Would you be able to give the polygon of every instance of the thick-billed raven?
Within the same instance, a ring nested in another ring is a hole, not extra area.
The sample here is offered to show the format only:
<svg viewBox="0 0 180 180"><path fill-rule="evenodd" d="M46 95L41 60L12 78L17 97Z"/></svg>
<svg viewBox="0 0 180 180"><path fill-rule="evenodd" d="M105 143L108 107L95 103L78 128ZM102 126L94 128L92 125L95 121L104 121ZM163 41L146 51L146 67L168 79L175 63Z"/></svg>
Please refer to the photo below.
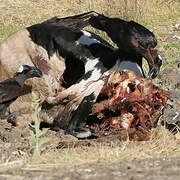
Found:
<svg viewBox="0 0 180 180"><path fill-rule="evenodd" d="M149 66L149 71L148 76L152 78L156 77L160 69L160 67L162 63L162 59L160 55L159 56L156 49L154 49L157 44L157 41L154 34L149 30L136 22L132 21L126 21L119 18L110 18L100 14L97 15L99 16L93 16L88 20L92 27L93 27L106 32L113 42L117 45L120 50L125 52L129 54L133 54L140 57L139 58L141 60L143 56L147 61Z"/></svg>
<svg viewBox="0 0 180 180"><path fill-rule="evenodd" d="M26 65L22 65L19 69L14 75L13 77L8 79L1 82L0 83L0 118L3 119L7 117L9 117L5 115L8 106L20 96L24 94L24 83L27 79L35 77L41 77L42 75L41 71L38 68Z"/></svg>

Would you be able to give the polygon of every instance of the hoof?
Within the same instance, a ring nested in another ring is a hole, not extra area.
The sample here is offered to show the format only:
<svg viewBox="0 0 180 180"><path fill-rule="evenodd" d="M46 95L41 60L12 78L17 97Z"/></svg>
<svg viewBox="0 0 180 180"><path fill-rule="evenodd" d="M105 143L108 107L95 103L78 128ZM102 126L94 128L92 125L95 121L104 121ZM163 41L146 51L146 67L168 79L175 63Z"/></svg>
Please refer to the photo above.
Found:
<svg viewBox="0 0 180 180"><path fill-rule="evenodd" d="M56 97L49 97L45 100L50 104L54 104L56 100Z"/></svg>
<svg viewBox="0 0 180 180"><path fill-rule="evenodd" d="M83 139L90 138L93 136L94 136L92 132L91 133L90 129L86 128L81 128L83 127L79 128L78 128L73 131L69 132L68 130L67 133L72 135L79 139Z"/></svg>

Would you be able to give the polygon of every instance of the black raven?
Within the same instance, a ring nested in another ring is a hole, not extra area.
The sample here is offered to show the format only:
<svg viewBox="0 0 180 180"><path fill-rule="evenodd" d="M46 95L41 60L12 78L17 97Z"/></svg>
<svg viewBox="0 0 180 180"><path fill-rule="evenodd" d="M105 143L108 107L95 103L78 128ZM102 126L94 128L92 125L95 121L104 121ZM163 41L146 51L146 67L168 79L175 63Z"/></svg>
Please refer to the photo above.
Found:
<svg viewBox="0 0 180 180"><path fill-rule="evenodd" d="M27 79L35 77L41 77L42 75L41 71L38 68L26 65L22 65L19 69L14 75L13 77L8 79L1 82L0 83L0 118L3 119L4 119L9 116L6 116L5 114L8 107L8 106L20 96L23 95L24 87L24 83Z"/></svg>
<svg viewBox="0 0 180 180"><path fill-rule="evenodd" d="M149 71L148 75L152 78L156 77L160 69L160 67L162 63L162 59L160 55L159 56L156 49L154 49L157 44L157 41L154 34L146 28L136 22L132 21L126 21L119 18L110 18L100 14L97 15L99 16L92 16L89 20L90 25L93 27L106 32L113 42L117 45L120 50L125 52L129 54L133 54L139 56L141 60L143 56L147 60L149 67Z"/></svg>

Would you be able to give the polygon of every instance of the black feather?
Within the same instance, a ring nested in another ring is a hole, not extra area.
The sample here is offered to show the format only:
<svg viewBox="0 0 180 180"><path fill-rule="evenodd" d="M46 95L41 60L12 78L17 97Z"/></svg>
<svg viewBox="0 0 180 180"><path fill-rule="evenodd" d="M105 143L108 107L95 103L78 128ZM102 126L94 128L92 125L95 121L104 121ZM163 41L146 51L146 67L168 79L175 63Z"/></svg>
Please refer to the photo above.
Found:
<svg viewBox="0 0 180 180"><path fill-rule="evenodd" d="M82 29L87 26L91 24L89 24L89 19L93 16L95 15L92 15L96 12L92 11L89 11L91 12L88 12L72 16L70 16L62 18L54 17L50 19L43 22L45 24L53 24L59 26L73 27L74 28Z"/></svg>
<svg viewBox="0 0 180 180"><path fill-rule="evenodd" d="M5 114L6 110L10 104L16 100L17 98L25 93L24 84L25 80L35 77L41 77L42 75L41 71L38 69L37 68L26 65L24 65L20 68L23 70L19 71L19 70L15 73L13 77L3 81L3 82L0 83L0 118L6 117L5 116Z"/></svg>
<svg viewBox="0 0 180 180"><path fill-rule="evenodd" d="M149 65L149 72L154 68L157 70L152 72L156 72L156 74L152 74L152 78L157 76L157 71L158 73L160 68L161 67L156 64L155 60L158 56L157 51L152 51L156 46L157 45L157 41L155 35L149 30L145 27L133 21L126 21L119 18L110 18L100 14L98 16L94 16L89 19L89 22L91 26L100 30L105 31L114 43L118 46L119 50L126 52L126 53L134 55L142 58L143 57L146 59Z"/></svg>

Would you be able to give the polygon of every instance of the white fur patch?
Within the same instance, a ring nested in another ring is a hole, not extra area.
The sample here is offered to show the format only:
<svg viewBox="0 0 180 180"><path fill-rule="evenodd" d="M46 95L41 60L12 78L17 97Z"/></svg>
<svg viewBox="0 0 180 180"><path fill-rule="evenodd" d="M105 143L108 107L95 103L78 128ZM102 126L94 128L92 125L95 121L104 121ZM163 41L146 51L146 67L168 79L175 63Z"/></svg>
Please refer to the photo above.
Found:
<svg viewBox="0 0 180 180"><path fill-rule="evenodd" d="M19 73L23 72L24 68L23 66L24 65L20 66L17 72Z"/></svg>
<svg viewBox="0 0 180 180"><path fill-rule="evenodd" d="M143 77L143 74L141 69L137 63L129 61L121 61L120 64L120 68L123 69L127 69L132 71L136 73L142 77Z"/></svg>
<svg viewBox="0 0 180 180"><path fill-rule="evenodd" d="M89 32L85 31L82 30L83 34L76 42L76 45L82 44L83 45L88 45L88 46L95 43L99 43L101 42L95 39L91 38L91 34Z"/></svg>
<svg viewBox="0 0 180 180"><path fill-rule="evenodd" d="M77 134L76 137L79 138L86 138L92 135L93 134L89 131L85 132L82 132Z"/></svg>
<svg viewBox="0 0 180 180"><path fill-rule="evenodd" d="M102 74L100 69L95 69L92 73L91 77L87 79L90 80L88 81L95 80L99 79L99 78Z"/></svg>
<svg viewBox="0 0 180 180"><path fill-rule="evenodd" d="M82 83L81 87L78 91L81 93L82 92L86 89L92 84L94 84L95 86L94 81L95 81L99 79L102 74L100 71L100 69L95 69L94 71L93 69L92 75L86 80L82 80L81 83Z"/></svg>
<svg viewBox="0 0 180 180"><path fill-rule="evenodd" d="M49 96L51 97L47 97L47 102L49 102L49 103L54 101L56 98L57 97L53 97Z"/></svg>
<svg viewBox="0 0 180 180"><path fill-rule="evenodd" d="M94 60L90 59L87 58L87 63L85 65L85 73L87 73L89 71L93 70L95 66L99 61L99 58L93 59Z"/></svg>

